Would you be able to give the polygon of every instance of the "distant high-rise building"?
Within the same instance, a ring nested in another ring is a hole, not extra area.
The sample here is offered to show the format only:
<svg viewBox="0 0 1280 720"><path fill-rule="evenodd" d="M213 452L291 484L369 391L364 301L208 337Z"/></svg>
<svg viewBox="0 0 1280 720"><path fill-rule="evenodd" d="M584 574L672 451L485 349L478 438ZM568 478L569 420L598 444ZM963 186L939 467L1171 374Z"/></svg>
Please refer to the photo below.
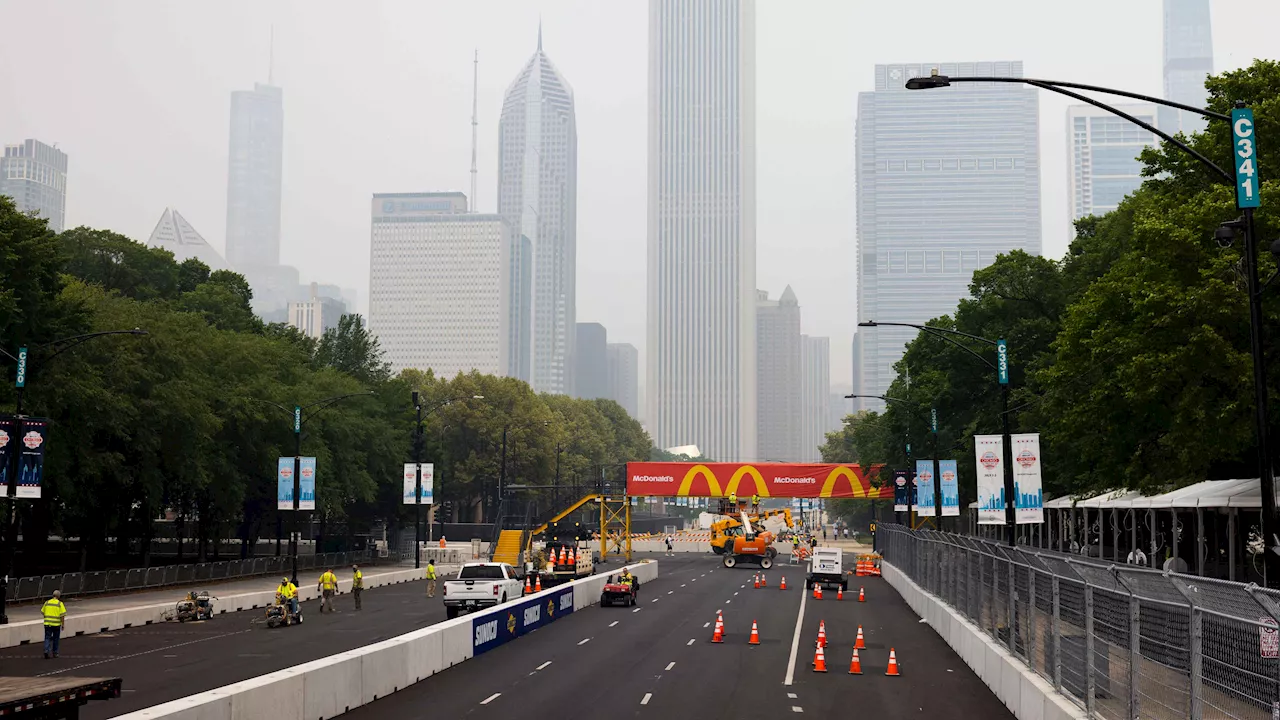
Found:
<svg viewBox="0 0 1280 720"><path fill-rule="evenodd" d="M0 163L0 194L12 198L18 210L24 213L34 213L47 220L49 229L55 232L62 232L65 228L67 155L56 148L33 139L28 139L19 144L6 145Z"/></svg>
<svg viewBox="0 0 1280 720"><path fill-rule="evenodd" d="M536 50L506 91L500 118L498 209L517 233L526 236L532 244L532 306L528 340L531 344L531 374L526 377L537 392L568 393L572 386L576 311L576 220L577 140L573 91L543 51L540 27Z"/></svg>
<svg viewBox="0 0 1280 720"><path fill-rule="evenodd" d="M190 258L198 259L212 270L226 269L227 265L222 257L185 218L174 209L166 208L148 240L148 246L162 248L173 252L176 261L180 263Z"/></svg>
<svg viewBox="0 0 1280 720"><path fill-rule="evenodd" d="M317 339L321 338L326 330L336 329L341 318L347 311L343 301L333 296L322 294L317 283L311 283L310 297L307 301L290 303L288 309L288 324L298 329L308 336Z"/></svg>
<svg viewBox="0 0 1280 720"><path fill-rule="evenodd" d="M1137 189L1143 181L1141 174L1142 165L1137 158L1143 148L1155 142L1155 135L1122 118L1090 105L1070 105L1067 112L1068 156L1071 162L1068 171L1070 211L1072 220L1091 215L1102 215L1115 209L1123 198ZM1157 105L1145 103L1115 105L1118 109L1149 124L1156 125Z"/></svg>
<svg viewBox="0 0 1280 720"><path fill-rule="evenodd" d="M231 103L226 232L226 259L235 269L243 271L258 267L274 267L280 263L280 244L283 138L283 117L282 90L277 87L256 83L253 91L232 92Z"/></svg>
<svg viewBox="0 0 1280 720"><path fill-rule="evenodd" d="M437 376L449 378L473 370L488 374L508 375L519 354L509 346L512 319L529 300L510 296L519 291L518 260L526 252L526 239L516 236L506 219L496 214L470 214L464 193L393 193L373 195L368 329L378 338L393 372L409 368L434 371Z"/></svg>
<svg viewBox="0 0 1280 720"><path fill-rule="evenodd" d="M609 398L608 374L607 335L606 327L598 323L576 323L576 356L573 392L575 397L587 399Z"/></svg>
<svg viewBox="0 0 1280 720"><path fill-rule="evenodd" d="M756 459L755 268L756 245L755 0L650 0L649 47L647 268L648 272L646 419L658 447L696 444L706 456L725 461Z"/></svg>
<svg viewBox="0 0 1280 720"><path fill-rule="evenodd" d="M767 291L759 290L756 307L757 379L757 459L768 461L799 461L802 454L802 336L800 330L800 305L791 287L787 286L778 300L769 300Z"/></svg>
<svg viewBox="0 0 1280 720"><path fill-rule="evenodd" d="M820 446L825 442L825 434L829 431L831 409L830 356L829 338L823 337L813 337L801 334L800 375L800 455L797 460L805 462L817 462L821 460Z"/></svg>
<svg viewBox="0 0 1280 720"><path fill-rule="evenodd" d="M911 92L903 86L910 77L929 74L934 66L944 75L1022 76L1022 62L876 65L874 91L860 93L856 137L858 270L858 320L919 323L954 312L960 298L966 297L973 272L994 262L997 255L1017 248L1036 255L1041 251L1040 187L1038 145L1038 101L1035 89L1004 83L967 83L928 92ZM854 336L854 393L883 395L894 377L893 366L917 332L910 328L861 328ZM859 401L854 408L883 407L880 401Z"/></svg>
<svg viewBox="0 0 1280 720"><path fill-rule="evenodd" d="M1205 107L1208 95L1205 86L1206 77L1213 73L1213 48L1211 26L1210 0L1163 0L1163 70L1165 99L1196 107ZM1201 115L1162 106L1159 110L1159 129L1170 134L1182 132L1188 135L1204 129L1206 121Z"/></svg>
<svg viewBox="0 0 1280 720"><path fill-rule="evenodd" d="M608 343L607 348L607 358L609 397L623 407L631 418L639 419L638 394L638 351L635 346L627 343Z"/></svg>

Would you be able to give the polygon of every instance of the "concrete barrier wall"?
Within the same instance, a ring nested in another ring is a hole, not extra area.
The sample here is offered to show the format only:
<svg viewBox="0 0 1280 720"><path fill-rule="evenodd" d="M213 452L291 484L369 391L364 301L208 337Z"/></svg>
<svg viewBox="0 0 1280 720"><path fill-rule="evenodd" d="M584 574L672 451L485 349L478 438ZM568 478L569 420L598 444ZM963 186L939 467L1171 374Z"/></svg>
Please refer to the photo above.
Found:
<svg viewBox="0 0 1280 720"><path fill-rule="evenodd" d="M1019 720L1085 720L1086 712L1064 695L1056 691L1050 682L1036 674L1023 662L948 605L924 590L889 562L881 563L883 577L899 593L912 609L934 629L976 673Z"/></svg>
<svg viewBox="0 0 1280 720"><path fill-rule="evenodd" d="M119 720L164 719L171 720L326 720L390 694L473 657L473 629L475 621L507 611L507 605L439 623L381 642L121 716ZM574 588L574 611L596 604L607 576L597 575L568 583ZM642 584L658 577L658 563L650 562L628 566ZM522 602L554 594L567 587L563 585L511 601Z"/></svg>
<svg viewBox="0 0 1280 720"><path fill-rule="evenodd" d="M62 635L65 638L163 622L165 613L173 609L177 601L185 595L186 590L175 590L173 601L135 607L88 613L77 613L73 604L66 617ZM235 594L218 598L214 609L220 614L263 608L274 602L274 590ZM0 648L43 641L43 621L31 620L0 626ZM424 570L408 569L368 576L364 579L366 589L422 579ZM305 584L299 588L299 596L304 600L313 599L319 595L314 585ZM339 589L343 594L350 591L351 579L339 581Z"/></svg>

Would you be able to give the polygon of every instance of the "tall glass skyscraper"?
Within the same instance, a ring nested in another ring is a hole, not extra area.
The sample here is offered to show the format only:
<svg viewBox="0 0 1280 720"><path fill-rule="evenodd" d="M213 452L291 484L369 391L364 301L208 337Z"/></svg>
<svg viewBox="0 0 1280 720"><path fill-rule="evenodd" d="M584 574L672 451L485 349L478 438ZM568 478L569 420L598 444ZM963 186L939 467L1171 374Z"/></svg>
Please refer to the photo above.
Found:
<svg viewBox="0 0 1280 720"><path fill-rule="evenodd" d="M11 197L19 211L26 213L33 212L47 220L49 229L55 232L62 232L65 227L65 214L67 167L68 156L57 148L33 139L28 139L21 143L5 146L3 154L0 158L0 194Z"/></svg>
<svg viewBox="0 0 1280 720"><path fill-rule="evenodd" d="M532 303L528 334L517 341L530 345L530 370L515 370L515 375L529 382L538 392L567 393L572 390L576 311L576 198L577 154L576 117L572 89L543 51L540 27L536 50L506 91L500 119L498 210L517 232L530 240L532 248Z"/></svg>
<svg viewBox="0 0 1280 720"><path fill-rule="evenodd" d="M725 461L756 460L755 173L755 0L650 0L649 11L647 379L646 417L657 447L697 445L705 456Z"/></svg>
<svg viewBox="0 0 1280 720"><path fill-rule="evenodd" d="M270 268L279 265L282 179L283 119L282 92L279 87L255 83L253 91L233 91L231 101L226 234L226 259L234 268L243 272L251 268Z"/></svg>
<svg viewBox="0 0 1280 720"><path fill-rule="evenodd" d="M911 76L928 75L933 66L946 76L1022 76L1022 62L877 65L875 71L875 91L860 93L856 137L858 278L858 320L920 323L954 312L959 300L967 295L973 271L991 264L998 254L1018 248L1037 255L1041 250L1041 225L1038 138L1038 100L1035 90L1016 84L966 84L926 91L908 91L903 85ZM893 365L916 334L914 329L885 327L858 330L854 337L854 393L883 395L895 376ZM858 401L856 409L882 407L879 401Z"/></svg>
<svg viewBox="0 0 1280 720"><path fill-rule="evenodd" d="M1124 119L1090 105L1083 104L1070 106L1067 113L1070 216L1073 220L1090 215L1101 215L1114 210L1121 200L1140 186L1143 180L1140 174L1142 166L1137 157L1145 147L1155 143L1156 136ZM1118 109L1149 124L1157 125L1157 106L1149 103L1114 105Z"/></svg>
<svg viewBox="0 0 1280 720"><path fill-rule="evenodd" d="M1163 67L1165 99L1202 108L1208 98L1204 85L1206 77L1213 73L1213 53L1211 23L1210 0L1163 0ZM1190 134L1203 130L1206 120L1198 114L1161 107L1159 129L1172 134L1179 132Z"/></svg>

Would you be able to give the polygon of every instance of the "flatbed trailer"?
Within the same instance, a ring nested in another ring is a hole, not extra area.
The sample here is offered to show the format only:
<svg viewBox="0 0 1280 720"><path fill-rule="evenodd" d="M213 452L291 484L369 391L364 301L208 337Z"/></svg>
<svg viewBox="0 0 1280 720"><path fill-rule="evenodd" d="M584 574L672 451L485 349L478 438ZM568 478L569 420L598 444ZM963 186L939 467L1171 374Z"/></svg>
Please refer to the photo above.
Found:
<svg viewBox="0 0 1280 720"><path fill-rule="evenodd" d="M21 720L78 720L80 707L92 700L104 700L121 697L122 678L54 677L16 677L0 676L0 718L17 718Z"/></svg>

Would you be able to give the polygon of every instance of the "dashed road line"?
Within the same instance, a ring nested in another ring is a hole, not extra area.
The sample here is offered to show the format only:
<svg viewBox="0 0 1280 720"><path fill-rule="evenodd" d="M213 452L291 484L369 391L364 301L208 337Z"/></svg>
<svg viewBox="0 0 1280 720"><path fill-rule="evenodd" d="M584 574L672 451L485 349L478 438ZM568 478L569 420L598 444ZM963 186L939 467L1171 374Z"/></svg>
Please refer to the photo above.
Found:
<svg viewBox="0 0 1280 720"><path fill-rule="evenodd" d="M479 703L482 705L486 705L500 696L503 693L495 693Z"/></svg>
<svg viewBox="0 0 1280 720"><path fill-rule="evenodd" d="M540 671L552 664L552 661L546 661L537 667L536 669Z"/></svg>
<svg viewBox="0 0 1280 720"><path fill-rule="evenodd" d="M640 702L641 705L647 705L652 696L652 693L646 693Z"/></svg>
<svg viewBox="0 0 1280 720"><path fill-rule="evenodd" d="M590 638L585 638L579 642L578 645L580 646L585 644L589 642Z"/></svg>
<svg viewBox="0 0 1280 720"><path fill-rule="evenodd" d="M791 709L793 713L803 713L803 708L800 706L791 706Z"/></svg>
<svg viewBox="0 0 1280 720"><path fill-rule="evenodd" d="M687 646L689 646L693 645L696 641L697 640L692 638L688 641Z"/></svg>
<svg viewBox="0 0 1280 720"><path fill-rule="evenodd" d="M642 608L643 607L637 607L632 610L633 613L639 612Z"/></svg>
<svg viewBox="0 0 1280 720"><path fill-rule="evenodd" d="M671 661L666 667L665 670L668 671L672 670L675 665L676 665L675 661Z"/></svg>
<svg viewBox="0 0 1280 720"><path fill-rule="evenodd" d="M619 624L619 621L616 620L611 623L610 624L608 627L613 627Z"/></svg>

